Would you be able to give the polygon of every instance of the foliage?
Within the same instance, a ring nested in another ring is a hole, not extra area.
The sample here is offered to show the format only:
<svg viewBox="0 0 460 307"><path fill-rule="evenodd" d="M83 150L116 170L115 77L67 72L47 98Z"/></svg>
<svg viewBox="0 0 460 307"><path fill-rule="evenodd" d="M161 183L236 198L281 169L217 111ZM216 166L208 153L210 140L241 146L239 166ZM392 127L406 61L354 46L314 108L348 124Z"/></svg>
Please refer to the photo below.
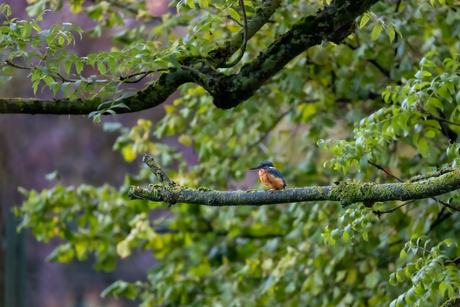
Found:
<svg viewBox="0 0 460 307"><path fill-rule="evenodd" d="M213 208L183 204L175 204L168 215L151 215L151 210L167 211L165 204L126 199L129 185L156 184L156 179L147 168L142 168L137 176L126 176L122 188L81 186L77 188L58 185L52 189L40 192L21 190L27 199L15 213L23 218L22 228L31 228L38 240L46 241L57 235L63 242L50 256L49 261L68 261L95 255L95 269L111 270L115 266L117 256L127 257L134 251L151 250L160 263L147 271L147 283L118 281L104 291L104 295L140 297L144 306L438 306L448 298L454 297L460 288L458 267L451 259L460 256L458 212L452 212L438 200L458 206L460 197L456 191L435 199L417 200L393 212L380 213L396 204L357 204L343 210L338 203L297 203L256 208L248 207ZM403 180L459 164L460 100L458 69L460 14L454 1L407 1L380 1L356 21L358 29L340 45L327 42L309 49L293 60L244 103L230 110L218 109L203 88L191 83L181 86L181 98L164 105L165 116L158 122L140 118L135 127L122 127L120 123L104 122L104 130L120 133L113 147L130 163L144 153L152 154L177 184L194 188L233 189L246 175L246 170L264 160L270 160L282 171L289 187L329 184L348 176L356 180L382 183L391 182L390 171ZM58 96L86 98L97 97L109 99L92 115L97 123L105 112L116 113L121 98L133 93L123 82L127 76L180 66L181 56L203 56L241 29L242 10L232 1L172 1L180 13L164 15L159 25L128 28L114 36L112 49L81 57L66 51L67 44L80 42L73 35L82 32L77 24L63 23L42 31L39 25L44 7L60 11L62 1L39 0L31 4L27 12L36 20L7 19L1 28L0 47L9 61L25 60L36 93L39 86L45 84ZM242 64L254 58L302 17L313 14L331 2L285 0L268 23L248 43ZM72 13L83 11L98 22L91 35L99 35L108 27L122 24L132 9L139 18L148 18L143 2L117 1L118 6L108 5L109 1L94 1L88 6L82 5L84 1L71 1ZM13 76L15 66L2 65L0 82L6 82ZM260 2L244 1L249 20L261 6ZM187 161L181 153L185 147L192 147L197 156L195 161ZM87 78L81 74L89 66L95 67L101 74ZM188 35L180 39L175 31L179 25L187 25ZM11 13L8 6L2 5L0 10L8 19ZM224 71L229 74L241 68L241 63ZM380 165L386 172L381 171L368 162Z"/></svg>

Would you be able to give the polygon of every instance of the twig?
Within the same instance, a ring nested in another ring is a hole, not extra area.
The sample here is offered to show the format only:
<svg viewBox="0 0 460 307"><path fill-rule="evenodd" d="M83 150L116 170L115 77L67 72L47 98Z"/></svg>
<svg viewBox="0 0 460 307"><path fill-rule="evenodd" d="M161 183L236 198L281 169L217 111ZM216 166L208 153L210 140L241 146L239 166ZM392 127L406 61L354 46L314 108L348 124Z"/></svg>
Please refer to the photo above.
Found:
<svg viewBox="0 0 460 307"><path fill-rule="evenodd" d="M377 215L380 220L381 215L389 213L391 213L402 207L415 201L416 200L412 200L407 202L406 202L399 206L395 208L388 210L384 211L378 210L373 210L372 212Z"/></svg>
<svg viewBox="0 0 460 307"><path fill-rule="evenodd" d="M165 185L174 186L175 184L167 175L153 158L147 155L144 155L142 162L146 164L151 170L153 174L157 177L161 184Z"/></svg>
<svg viewBox="0 0 460 307"><path fill-rule="evenodd" d="M401 0L398 0L394 13L397 13L399 9L401 2Z"/></svg>
<svg viewBox="0 0 460 307"><path fill-rule="evenodd" d="M436 116L429 112L424 110L426 112L422 112L424 113L428 115L429 115L435 119L439 121L444 122L451 125L460 126L460 124L458 123L452 122L443 118L439 117Z"/></svg>
<svg viewBox="0 0 460 307"><path fill-rule="evenodd" d="M368 162L368 163L383 171L400 182L404 182L401 179L395 176L380 166L369 161ZM460 209L453 206L449 204L434 197L429 197L432 199L455 211L456 211L460 212ZM439 174L439 176L436 172L436 176L427 176L431 174L424 175L420 175L426 178L427 177L437 177L444 174ZM451 170L449 171L454 171L452 170Z"/></svg>
<svg viewBox="0 0 460 307"><path fill-rule="evenodd" d="M150 70L142 73L140 73L135 74L125 77L121 77L118 79L124 83L137 83L144 79L147 76L152 73L157 72L155 71ZM143 75L140 78L134 81L125 80L134 77L139 75ZM162 70L164 70L163 68ZM159 71L158 69L157 71Z"/></svg>
<svg viewBox="0 0 460 307"><path fill-rule="evenodd" d="M430 197L434 200L453 210L459 212L460 212L460 209L449 204L440 200L439 200L434 197Z"/></svg>
<svg viewBox="0 0 460 307"><path fill-rule="evenodd" d="M398 240L389 244L389 247L396 245L404 241L401 239Z"/></svg>
<svg viewBox="0 0 460 307"><path fill-rule="evenodd" d="M119 80L126 83L134 83L138 82L144 78L149 74L157 72L168 71L168 69L167 69L159 68L161 69L154 70L150 70L144 71L137 73L132 74L124 77L119 77ZM135 81L126 81L124 80L129 79L140 75L142 75L143 76L139 79Z"/></svg>
<svg viewBox="0 0 460 307"><path fill-rule="evenodd" d="M163 186L163 192L162 201L167 202L168 208L176 203L178 198L173 189L176 186L175 182L171 180L154 159L147 155L144 155L142 161L150 168L152 172L157 178ZM138 197L134 197L134 199L139 199Z"/></svg>
<svg viewBox="0 0 460 307"><path fill-rule="evenodd" d="M458 257L452 260L452 263L453 261L456 265L460 264L460 257Z"/></svg>
<svg viewBox="0 0 460 307"><path fill-rule="evenodd" d="M436 220L430 225L430 228L427 233L428 233L433 230L436 226L440 225L443 221L450 217L453 214L450 212L444 213L446 209L446 207L442 207L441 211L440 212L437 216Z"/></svg>
<svg viewBox="0 0 460 307"><path fill-rule="evenodd" d="M230 15L227 15L227 18L237 23L239 26L244 27L244 25L242 24L237 20Z"/></svg>
<svg viewBox="0 0 460 307"><path fill-rule="evenodd" d="M376 164L369 161L368 162L368 163L379 169L400 182L403 182L403 180L402 180L389 172L389 171L386 170L380 166Z"/></svg>
<svg viewBox="0 0 460 307"><path fill-rule="evenodd" d="M451 168L445 168L440 171L436 171L432 173L429 173L421 175L416 176L408 180L411 182L415 182L429 178L434 177L438 177L445 174L453 171L455 169Z"/></svg>
<svg viewBox="0 0 460 307"><path fill-rule="evenodd" d="M384 74L387 78L391 79L390 71L385 68L379 64L376 60L377 59L364 59L367 61L371 63ZM353 50L354 50L358 49L352 45L348 43L346 43L349 48Z"/></svg>
<svg viewBox="0 0 460 307"><path fill-rule="evenodd" d="M60 73L57 73L57 75L61 80L63 82L67 82L74 83L77 81L73 80L67 79L63 77Z"/></svg>
<svg viewBox="0 0 460 307"><path fill-rule="evenodd" d="M199 219L205 223L207 227L210 232L214 231L214 229L210 221L202 216L200 215L198 215L198 219Z"/></svg>
<svg viewBox="0 0 460 307"><path fill-rule="evenodd" d="M222 65L222 68L229 68L235 66L242 58L245 52L246 47L247 43L248 31L248 24L246 12L244 2L244 0L239 0L239 4L242 8L244 21L244 29L243 42L241 48L241 52L237 58L232 62L230 63L226 63Z"/></svg>
<svg viewBox="0 0 460 307"><path fill-rule="evenodd" d="M3 61L8 65L19 69L22 69L29 70L33 68L33 67L22 66L20 65L15 64L11 61L9 60L5 60L7 61Z"/></svg>

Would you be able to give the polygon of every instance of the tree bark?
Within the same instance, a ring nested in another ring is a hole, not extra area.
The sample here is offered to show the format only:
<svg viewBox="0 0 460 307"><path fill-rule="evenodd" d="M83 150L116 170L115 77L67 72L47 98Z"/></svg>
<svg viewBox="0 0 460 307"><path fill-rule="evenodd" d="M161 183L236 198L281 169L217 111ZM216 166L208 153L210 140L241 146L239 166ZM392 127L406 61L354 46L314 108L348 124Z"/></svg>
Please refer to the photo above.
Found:
<svg viewBox="0 0 460 307"><path fill-rule="evenodd" d="M285 203L316 201L340 201L343 207L356 203L362 202L368 205L377 202L393 201L397 200L402 201L421 199L438 196L456 190L460 188L460 167L449 169L443 175L435 174L431 177L425 176L426 179L413 182L409 181L402 183L381 184L367 183L357 183L350 180L340 183L336 186L325 186L296 188L274 191L218 191L205 188L192 189L169 184L165 178L159 176L154 164L150 162L150 167L161 183L157 185L151 185L147 187L132 186L129 192L129 199L145 199L153 201L167 202L169 206L175 203L185 203L210 206L258 206ZM149 157L144 157L143 162L154 160Z"/></svg>

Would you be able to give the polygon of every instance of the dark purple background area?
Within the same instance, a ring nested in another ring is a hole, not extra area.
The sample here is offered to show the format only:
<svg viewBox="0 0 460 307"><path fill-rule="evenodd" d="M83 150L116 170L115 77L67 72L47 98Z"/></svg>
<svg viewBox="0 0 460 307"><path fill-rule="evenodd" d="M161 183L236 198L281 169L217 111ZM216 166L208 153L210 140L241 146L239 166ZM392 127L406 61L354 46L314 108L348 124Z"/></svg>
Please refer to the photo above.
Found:
<svg viewBox="0 0 460 307"><path fill-rule="evenodd" d="M0 254L0 289L5 275L5 264L11 270L24 270L22 274L12 274L17 279L25 283L14 283L6 277L6 289L0 290L0 307L6 299L2 295L10 296L10 307L55 307L138 306L136 302L106 298L100 298L100 293L109 285L119 279L131 282L138 280L145 280L145 270L156 263L151 252L131 256L123 260L119 259L116 270L112 272L98 272L93 269L91 260L82 262L74 261L68 264L45 262L45 258L60 241L55 240L47 244L37 242L29 231L25 231L24 244L24 258L17 256L5 262L5 255L12 252L13 243L5 240L5 228L6 218L11 219L11 207L21 205L24 198L17 190L18 186L39 191L53 187L56 183L45 180L45 174L58 170L65 185L77 186L83 183L98 186L106 183L117 187L121 185L126 173L136 174L141 164L141 156L131 163L126 162L120 153L111 150L118 133L103 132L102 123L93 124L91 119L75 116L33 115L0 115L0 204L3 220L0 216L0 237L3 250ZM28 71L18 70L11 81L0 86L0 95L4 97L34 97ZM58 22L77 22L85 31L95 25L84 14L72 15L65 4L63 9L56 14L48 12L40 25L43 29ZM80 56L103 50L110 51L110 40L107 36L100 38L83 37L70 52L75 52ZM119 115L116 120L129 127L134 126L139 118L149 119L155 123L164 116L164 108L160 107L133 114ZM5 0L11 7L14 18L27 19L25 11L26 1ZM52 98L48 89L44 90L42 95L40 85L37 92L37 98ZM116 121L112 116L103 117L103 121ZM97 74L95 71L85 70L82 75ZM16 294L22 303L17 303L19 299L12 299Z"/></svg>

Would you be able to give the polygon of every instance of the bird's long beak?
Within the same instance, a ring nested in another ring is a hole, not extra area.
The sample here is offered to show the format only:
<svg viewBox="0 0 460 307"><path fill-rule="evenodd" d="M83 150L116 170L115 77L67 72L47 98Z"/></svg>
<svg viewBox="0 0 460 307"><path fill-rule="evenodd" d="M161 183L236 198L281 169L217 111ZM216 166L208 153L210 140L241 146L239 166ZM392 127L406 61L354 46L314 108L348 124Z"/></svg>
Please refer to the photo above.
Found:
<svg viewBox="0 0 460 307"><path fill-rule="evenodd" d="M260 169L260 166L256 166L256 167L251 168L248 170L255 170Z"/></svg>

